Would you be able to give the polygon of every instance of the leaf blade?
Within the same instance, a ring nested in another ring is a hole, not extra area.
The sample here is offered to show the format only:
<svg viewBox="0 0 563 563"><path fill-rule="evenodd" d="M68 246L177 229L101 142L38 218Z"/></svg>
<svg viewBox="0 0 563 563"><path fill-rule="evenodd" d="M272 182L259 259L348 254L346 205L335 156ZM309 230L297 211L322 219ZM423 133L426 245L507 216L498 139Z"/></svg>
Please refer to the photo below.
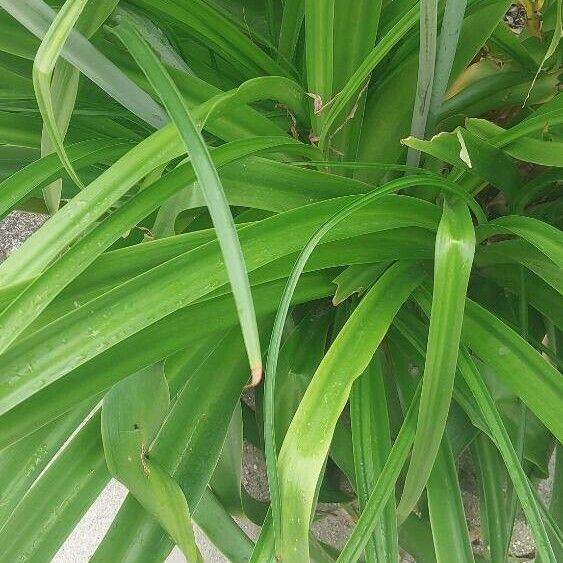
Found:
<svg viewBox="0 0 563 563"><path fill-rule="evenodd" d="M446 201L436 241L432 308L417 432L410 464L398 510L400 522L406 518L418 500L429 476L440 445L450 405L463 320L466 295L475 247L475 234L469 211L461 201Z"/></svg>
<svg viewBox="0 0 563 563"><path fill-rule="evenodd" d="M186 149L190 154L197 180L202 190L215 227L235 301L248 354L252 381L254 385L260 381L262 370L262 364L257 322L244 259L227 200L218 174L208 150L178 89L160 61L131 24L124 20L114 31L127 47L159 94L166 108L177 127Z"/></svg>

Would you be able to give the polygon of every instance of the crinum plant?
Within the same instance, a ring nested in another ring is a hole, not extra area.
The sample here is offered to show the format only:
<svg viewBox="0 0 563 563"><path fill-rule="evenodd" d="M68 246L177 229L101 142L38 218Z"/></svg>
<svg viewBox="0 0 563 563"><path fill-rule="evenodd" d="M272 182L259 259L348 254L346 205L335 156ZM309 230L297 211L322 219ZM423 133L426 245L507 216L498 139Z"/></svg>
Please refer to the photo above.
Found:
<svg viewBox="0 0 563 563"><path fill-rule="evenodd" d="M407 552L418 562L508 561L514 521L520 511L533 533L538 561L563 561L563 519L562 236L563 98L560 92L562 1L431 0L0 0L0 131L1 151L0 217L18 209L51 214L47 222L0 265L0 562L49 562L113 476L130 491L91 562L163 562L176 543L190 562L201 560L192 527L194 521L225 556L233 562L288 561L395 562ZM326 501L343 507L355 525L343 547L326 546L310 530ZM265 453L269 503L252 498L240 480L243 439ZM475 551L466 522L459 477L459 459L477 475L480 497L480 549ZM554 457L552 503L537 496L536 485ZM250 540L233 518L245 517L261 527L258 538Z"/></svg>

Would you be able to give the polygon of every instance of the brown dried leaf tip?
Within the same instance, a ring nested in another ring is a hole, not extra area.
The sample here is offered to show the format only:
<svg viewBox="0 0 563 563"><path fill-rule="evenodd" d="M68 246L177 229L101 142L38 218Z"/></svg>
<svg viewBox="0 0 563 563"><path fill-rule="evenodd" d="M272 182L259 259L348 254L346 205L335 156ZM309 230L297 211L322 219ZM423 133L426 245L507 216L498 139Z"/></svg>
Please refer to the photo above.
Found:
<svg viewBox="0 0 563 563"><path fill-rule="evenodd" d="M307 92L307 95L313 99L314 107L314 114L318 114L322 111L323 107L323 101L320 95L319 94Z"/></svg>

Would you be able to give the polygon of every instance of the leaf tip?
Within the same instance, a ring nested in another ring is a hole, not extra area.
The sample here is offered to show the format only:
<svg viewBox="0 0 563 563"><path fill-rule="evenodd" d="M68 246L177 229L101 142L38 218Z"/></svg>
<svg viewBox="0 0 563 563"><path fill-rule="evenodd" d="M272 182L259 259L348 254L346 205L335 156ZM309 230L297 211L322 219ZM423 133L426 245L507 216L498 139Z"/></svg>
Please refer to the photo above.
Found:
<svg viewBox="0 0 563 563"><path fill-rule="evenodd" d="M261 365L250 368L252 369L251 370L251 375L249 385L248 383L247 388L251 388L255 387L259 385L262 379L263 371L263 369Z"/></svg>

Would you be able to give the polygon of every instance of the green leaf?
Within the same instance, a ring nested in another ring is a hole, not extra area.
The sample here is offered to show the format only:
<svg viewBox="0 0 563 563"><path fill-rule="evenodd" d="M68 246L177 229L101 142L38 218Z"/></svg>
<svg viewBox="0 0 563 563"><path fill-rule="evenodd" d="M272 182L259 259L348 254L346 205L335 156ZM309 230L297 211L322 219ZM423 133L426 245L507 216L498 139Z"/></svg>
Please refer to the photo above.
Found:
<svg viewBox="0 0 563 563"><path fill-rule="evenodd" d="M427 179L431 181L428 185L440 185L448 191L452 189L457 192L457 188L436 179L411 177L390 182L384 185L345 207L340 212L335 214L315 232L299 256L290 276L276 317L268 354L265 396L265 448L268 477L271 492L272 512L272 518L275 531L276 545L277 550L281 550L281 522L280 495L277 471L277 454L274 415L274 396L277 361L283 329L288 312L291 297L300 276L311 254L324 235L349 216L356 211L364 207L373 200L377 199L387 193L392 192L413 182L418 185L425 184Z"/></svg>
<svg viewBox="0 0 563 563"><path fill-rule="evenodd" d="M415 6L406 12L402 16L375 46L338 94L324 107L324 114L322 120L323 126L320 132L321 147L328 146L330 129L352 99L363 86L373 70L385 57L391 50L415 25L419 17L418 8Z"/></svg>
<svg viewBox="0 0 563 563"><path fill-rule="evenodd" d="M67 46L62 50L61 55L75 66L80 69L82 73L93 81L125 107L155 127L162 127L167 121L165 113L152 99L149 95L140 88L131 80L115 65L105 57L91 44L83 37L76 33L71 33ZM42 40L55 18L55 13L43 0L1 0L0 5L34 34Z"/></svg>
<svg viewBox="0 0 563 563"><path fill-rule="evenodd" d="M234 563L246 563L249 561L253 547L253 543L234 520L217 498L209 489L206 489L198 505L198 507L194 515L194 519L210 541L215 545L228 560Z"/></svg>
<svg viewBox="0 0 563 563"><path fill-rule="evenodd" d="M0 529L3 527L34 483L40 476L51 460L75 430L91 411L93 407L90 401L89 404L80 406L59 419L54 421L23 439L7 448L3 449L0 458L0 483L3 491L0 509Z"/></svg>
<svg viewBox="0 0 563 563"><path fill-rule="evenodd" d="M506 548L511 538L507 538L508 524L506 520L504 495L502 494L504 474L498 461L499 454L487 436L479 435L474 442L474 449L478 461L482 515L481 520L484 524L481 536L488 541L492 561L503 561L506 556Z"/></svg>
<svg viewBox="0 0 563 563"><path fill-rule="evenodd" d="M429 478L427 487L428 501L428 506L437 561L446 561L455 553L456 561L473 563L474 559L465 517L454 457L449 442L444 435L436 457L435 463Z"/></svg>
<svg viewBox="0 0 563 563"><path fill-rule="evenodd" d="M195 180L195 171L191 163L178 168L173 172L144 190L113 214L87 236L83 238L47 270L44 275L35 279L9 308L2 313L2 317L6 323L5 329L0 336L0 349L5 349L41 312L56 295L110 245L122 236L124 230L133 226L157 207L166 198L188 182ZM30 266L34 272L36 264L28 264L25 250L29 250L29 254L45 256L53 252L56 243L49 245L49 252L44 250L48 241L37 233L38 240L28 239L28 249L23 248L0 266L0 274L3 268L12 273L17 273L19 264L26 273ZM221 155L227 161L243 157L248 151L253 152L286 143L285 139L260 138L254 140L242 141L237 145L226 144L217 149L220 161ZM89 187L73 198L72 203L78 204L72 211L70 203L52 219L53 223L47 224L42 234L52 226L55 233L67 223L77 213L82 216L85 222L90 223L93 218L76 201L87 195L98 182L93 182ZM100 198L100 193L87 196L87 202L96 202L101 207L107 205L108 201ZM124 222L122 216L133 215L129 221ZM42 301L36 301L35 296L42 292ZM121 178L126 184L131 178ZM123 163L123 158L115 166ZM13 268L13 261L17 266ZM57 246L63 241L59 240Z"/></svg>
<svg viewBox="0 0 563 563"><path fill-rule="evenodd" d="M137 182L157 167L182 154L182 146L174 126L170 125L158 131L137 145L109 169L78 194L50 221L45 225L41 233L30 237L22 247L7 260L0 265L0 270L4 284L18 281L37 274L49 263L88 226L94 222Z"/></svg>
<svg viewBox="0 0 563 563"><path fill-rule="evenodd" d="M333 56L334 60L333 93L340 91L373 48L376 41L380 23L382 6L383 2L379 0L359 0L351 3L340 1L335 2L334 32ZM364 88L348 103L343 114L342 119L331 136L330 147L336 155L345 160L356 158L359 146L366 100L366 89ZM354 34L349 33L351 29L355 30Z"/></svg>
<svg viewBox="0 0 563 563"><path fill-rule="evenodd" d="M151 49L132 25L124 21L114 31L127 47L158 93L175 124L191 159L197 180L203 192L217 235L236 304L250 364L252 384L256 385L260 380L262 375L262 362L257 323L244 259L227 200L218 174L206 145L194 122L192 117L172 79Z"/></svg>
<svg viewBox="0 0 563 563"><path fill-rule="evenodd" d="M333 91L333 45L335 0L304 0L305 8L305 34L306 56L307 82L308 94L313 98L311 116L311 120L314 125L313 135L318 134L324 117L321 113L323 106L331 99Z"/></svg>
<svg viewBox="0 0 563 563"><path fill-rule="evenodd" d="M337 276L334 280L337 287L333 300L333 304L337 306L355 293L362 294L371 286L390 265L387 261L379 263L366 265L356 265L350 266Z"/></svg>
<svg viewBox="0 0 563 563"><path fill-rule="evenodd" d="M395 314L419 282L413 265L399 263L388 270L364 297L336 338L316 372L295 415L282 446L278 463L281 499L281 533L280 544L282 556L297 561L308 561L308 530L314 507L315 494L319 477L322 470L336 423L346 403L353 382L366 368L374 352L384 336Z"/></svg>
<svg viewBox="0 0 563 563"><path fill-rule="evenodd" d="M326 348L327 334L331 320L330 309L322 311L314 311L305 317L288 336L280 350L280 354L277 378L275 414L276 436L280 446L309 383L324 354Z"/></svg>
<svg viewBox="0 0 563 563"><path fill-rule="evenodd" d="M524 240L514 239L490 244L479 247L479 251L476 258L476 262L479 266L490 267L494 268L501 264L508 263L519 264L523 265L542 279L561 295L563 295L563 281L560 274L560 269L540 251Z"/></svg>
<svg viewBox="0 0 563 563"><path fill-rule="evenodd" d="M382 369L382 353L377 352L369 367L353 384L350 399L350 407L356 487L361 512L363 511L391 449L391 441L385 388ZM366 562L382 562L399 560L396 511L396 501L392 497L386 506L381 523L376 528L371 539L366 546Z"/></svg>
<svg viewBox="0 0 563 563"><path fill-rule="evenodd" d="M351 535L338 558L337 563L351 563L357 561L370 537L371 532L375 528L388 500L394 491L395 485L402 469L408 457L415 434L416 428L416 420L421 386L419 385L406 414L400 430L368 501Z"/></svg>
<svg viewBox="0 0 563 563"><path fill-rule="evenodd" d="M554 112L553 120L549 114L539 115L534 119L526 120L508 130L482 119L467 119L465 126L471 132L488 140L498 147L503 147L508 154L516 159L541 165L563 167L563 143L556 140L543 140L527 136L530 133L556 125L561 122L562 117Z"/></svg>
<svg viewBox="0 0 563 563"><path fill-rule="evenodd" d="M70 121L78 89L79 71L66 62L59 60L54 68L52 81L49 86L50 92L47 104L51 104L54 123L50 126L51 131L53 125L59 137L59 146L61 146ZM58 211L62 190L62 180L59 179L43 189L43 194L46 207L51 215ZM55 147L50 135L48 127L44 125L41 140L41 155L44 156L52 153ZM64 147L62 148L65 153L65 168L72 167L72 162ZM76 170L72 173L77 176Z"/></svg>
<svg viewBox="0 0 563 563"><path fill-rule="evenodd" d="M289 61L293 60L299 39L304 17L304 0L286 0L284 3L278 47L279 56Z"/></svg>
<svg viewBox="0 0 563 563"><path fill-rule="evenodd" d="M477 229L478 240L481 241L495 234L504 233L512 234L524 239L534 246L552 260L558 268L563 269L563 233L558 229L544 222L533 218L521 216L512 215L498 218L485 225L479 226Z"/></svg>
<svg viewBox="0 0 563 563"><path fill-rule="evenodd" d="M433 90L437 45L437 32L438 0L420 0L420 42L417 85L410 132L411 136L424 139L427 126L427 122ZM420 152L409 149L406 162L410 166L419 166Z"/></svg>
<svg viewBox="0 0 563 563"><path fill-rule="evenodd" d="M552 562L556 562L544 525L536 498L516 452L492 398L475 365L466 349L462 348L459 363L460 371L464 379L471 390L505 463L507 470L528 522L534 533L536 544L543 560Z"/></svg>
<svg viewBox="0 0 563 563"><path fill-rule="evenodd" d="M466 294L475 249L475 234L468 208L460 201L446 199L436 241L433 296L429 335L426 356L417 432L410 464L398 509L400 521L405 519L417 502L431 472L442 438L450 405L463 320Z"/></svg>
<svg viewBox="0 0 563 563"><path fill-rule="evenodd" d="M524 103L526 102L534 86L537 79L545 64L555 53L563 36L563 7L561 0L556 0L556 19L554 31L550 42L537 70Z"/></svg>
<svg viewBox="0 0 563 563"><path fill-rule="evenodd" d="M58 177L64 169L59 160L57 155L48 155L22 168L0 183L0 217L4 217L11 210L19 204L31 193L37 188L45 186ZM67 153L74 167L78 169L98 162L102 162L123 156L132 146L131 141L107 140L87 140L73 145L68 148Z"/></svg>
<svg viewBox="0 0 563 563"><path fill-rule="evenodd" d="M49 103L53 106L53 112L55 119L55 130L60 133L60 143L66 134L73 111L78 91L79 71L68 62L59 59L54 68L50 89L51 91ZM87 38L94 34L117 5L120 0L103 0L87 3L83 8L76 26ZM44 198L47 208L52 215L59 209L62 186L62 182L60 179L43 189ZM50 137L49 128L44 126L42 133L41 148L42 156L49 154L53 151L53 143ZM67 153L67 162L65 166L72 163Z"/></svg>
<svg viewBox="0 0 563 563"><path fill-rule="evenodd" d="M433 134L435 127L437 116L441 109L449 80L458 44L468 0L447 0L445 7L438 43L436 57L436 63L432 88L431 97L429 103L428 121L425 130L427 134Z"/></svg>
<svg viewBox="0 0 563 563"><path fill-rule="evenodd" d="M105 455L110 473L124 484L147 510L154 516L179 546L189 561L202 561L201 556L195 542L188 505L179 485L167 471L151 458L151 446L168 412L170 400L168 386L161 367L157 365L152 369L148 369L132 376L114 386L105 396L102 409L102 435Z"/></svg>
<svg viewBox="0 0 563 563"><path fill-rule="evenodd" d="M286 71L284 66L273 60L248 35L247 28L242 26L240 28L210 3L203 0L194 0L187 4L178 2L174 0L134 0L133 4L140 6L153 14L163 14L167 19L171 19L180 24L183 29L192 31L196 36L204 38L206 46L214 50L219 54L234 64L245 79L261 75L268 75L281 76L289 74L289 69Z"/></svg>
<svg viewBox="0 0 563 563"><path fill-rule="evenodd" d="M177 482L197 521L197 511L219 457L235 407L238 402L246 380L245 358L242 338L231 329L218 335L208 356L197 365L187 381L180 390L150 449L150 460L158 465ZM136 538L145 537L146 545L160 553L163 548L166 555L171 546L163 530L149 513L145 512L135 500L130 498L125 502L110 531L98 549L95 561L106 561L109 554L116 553L125 560L140 549ZM209 373L215 374L213 382L209 382Z"/></svg>
<svg viewBox="0 0 563 563"><path fill-rule="evenodd" d="M12 561L22 558L30 560L45 558L50 561L71 531L78 523L83 514L99 495L108 479L108 473L104 459L101 455L100 422L99 413L96 413L71 439L30 489L4 524L0 532L0 540L2 544L2 556Z"/></svg>
<svg viewBox="0 0 563 563"><path fill-rule="evenodd" d="M561 385L559 372L554 368L534 349L515 332L494 315L473 301L467 300L462 340L511 387L514 392L536 415L551 432L560 440L563 436L563 424L556 414L563 404L563 389Z"/></svg>
<svg viewBox="0 0 563 563"><path fill-rule="evenodd" d="M452 132L442 132L427 141L411 137L401 140L401 143L453 165L504 191L507 196L513 196L522 186L522 180L516 162L503 151L492 146L463 128L459 127Z"/></svg>
<svg viewBox="0 0 563 563"><path fill-rule="evenodd" d="M163 30L154 23L150 18L139 11L134 10L124 5L120 5L116 10L114 19L118 22L123 18L127 18L131 20L138 31L146 42L152 47L159 57L162 63L169 67L188 74L194 74L192 70L178 52L174 49ZM118 4L118 0L111 0L114 4Z"/></svg>
<svg viewBox="0 0 563 563"><path fill-rule="evenodd" d="M471 62L492 34L510 6L511 0L496 0L493 2L479 2L473 5L476 7L467 16L464 21L459 40L452 69L450 75L450 84L460 76L460 75Z"/></svg>
<svg viewBox="0 0 563 563"><path fill-rule="evenodd" d="M58 58L69 35L78 19L88 0L67 0L57 15L46 34L36 54L33 67L33 82L39 109L43 118L46 129L57 153L67 172L78 187L83 189L84 185L74 170L65 150L63 142L64 134L61 133L53 104L51 92L51 78Z"/></svg>
<svg viewBox="0 0 563 563"><path fill-rule="evenodd" d="M269 99L276 100L287 108L290 113L300 122L307 125L309 121L308 109L306 95L302 87L294 81L286 77L270 76L251 79L231 91L216 95L198 107L198 125L203 128L207 122L214 120L219 116L226 113L236 106Z"/></svg>

